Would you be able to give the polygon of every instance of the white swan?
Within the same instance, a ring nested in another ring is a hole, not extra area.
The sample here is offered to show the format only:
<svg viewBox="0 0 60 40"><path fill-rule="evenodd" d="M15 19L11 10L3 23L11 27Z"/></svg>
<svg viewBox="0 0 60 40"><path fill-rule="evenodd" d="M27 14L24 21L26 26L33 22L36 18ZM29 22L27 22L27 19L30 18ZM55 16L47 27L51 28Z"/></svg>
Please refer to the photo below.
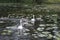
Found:
<svg viewBox="0 0 60 40"><path fill-rule="evenodd" d="M31 18L31 23L33 23L34 25L35 20L35 16L34 14L32 20Z"/></svg>
<svg viewBox="0 0 60 40"><path fill-rule="evenodd" d="M19 24L18 29L23 29L23 23L21 22L23 22L21 18L20 22L20 26Z"/></svg>

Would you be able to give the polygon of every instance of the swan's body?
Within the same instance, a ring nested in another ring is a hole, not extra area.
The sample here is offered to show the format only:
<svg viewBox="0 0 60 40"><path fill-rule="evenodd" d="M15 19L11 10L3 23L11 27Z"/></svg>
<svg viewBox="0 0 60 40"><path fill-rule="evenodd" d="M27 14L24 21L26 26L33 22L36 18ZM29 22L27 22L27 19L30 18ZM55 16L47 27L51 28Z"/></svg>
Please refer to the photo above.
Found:
<svg viewBox="0 0 60 40"><path fill-rule="evenodd" d="M20 25L19 24L18 29L23 29L23 27L24 26Z"/></svg>

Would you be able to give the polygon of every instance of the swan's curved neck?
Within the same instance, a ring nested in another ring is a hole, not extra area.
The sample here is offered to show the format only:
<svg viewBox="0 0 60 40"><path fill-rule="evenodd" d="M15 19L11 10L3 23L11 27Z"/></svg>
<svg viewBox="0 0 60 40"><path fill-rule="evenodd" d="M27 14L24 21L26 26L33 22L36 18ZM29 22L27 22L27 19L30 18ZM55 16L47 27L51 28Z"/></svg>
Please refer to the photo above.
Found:
<svg viewBox="0 0 60 40"><path fill-rule="evenodd" d="M35 17L35 15L33 15L33 20Z"/></svg>
<svg viewBox="0 0 60 40"><path fill-rule="evenodd" d="M23 18L21 18L20 21L20 25L23 25Z"/></svg>

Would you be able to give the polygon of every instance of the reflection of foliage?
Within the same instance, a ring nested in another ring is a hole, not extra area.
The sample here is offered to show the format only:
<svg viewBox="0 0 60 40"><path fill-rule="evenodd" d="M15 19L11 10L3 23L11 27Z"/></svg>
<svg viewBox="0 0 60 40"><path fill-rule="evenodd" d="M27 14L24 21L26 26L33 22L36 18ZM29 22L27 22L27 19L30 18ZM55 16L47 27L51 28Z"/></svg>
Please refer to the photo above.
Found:
<svg viewBox="0 0 60 40"><path fill-rule="evenodd" d="M44 24L42 24L41 23L39 24L40 26L39 26L36 24L39 27L36 27L36 26L32 26L33 29L30 29L31 27L29 28L30 31L28 31L26 33L30 33L31 36L32 36L33 39L37 38L36 39L40 37L46 37L47 39L53 39L53 38L57 38L58 35L55 34L59 34L57 33L58 31L57 31L59 27L57 27L57 24L56 24L57 20L56 19L57 19L57 15L55 14L54 16L53 15L50 15L50 16L45 16L46 18L43 19L45 21ZM36 27L36 29L34 29ZM53 19L54 18L54 19ZM46 20L46 21L45 20ZM52 21L53 20L53 21Z"/></svg>
<svg viewBox="0 0 60 40"><path fill-rule="evenodd" d="M1 35L11 35L12 33L12 31L10 30L3 30L1 33Z"/></svg>
<svg viewBox="0 0 60 40"><path fill-rule="evenodd" d="M12 26L16 25L16 22L6 20L4 21L2 22L4 23L0 23L0 28L4 28L8 26Z"/></svg>

